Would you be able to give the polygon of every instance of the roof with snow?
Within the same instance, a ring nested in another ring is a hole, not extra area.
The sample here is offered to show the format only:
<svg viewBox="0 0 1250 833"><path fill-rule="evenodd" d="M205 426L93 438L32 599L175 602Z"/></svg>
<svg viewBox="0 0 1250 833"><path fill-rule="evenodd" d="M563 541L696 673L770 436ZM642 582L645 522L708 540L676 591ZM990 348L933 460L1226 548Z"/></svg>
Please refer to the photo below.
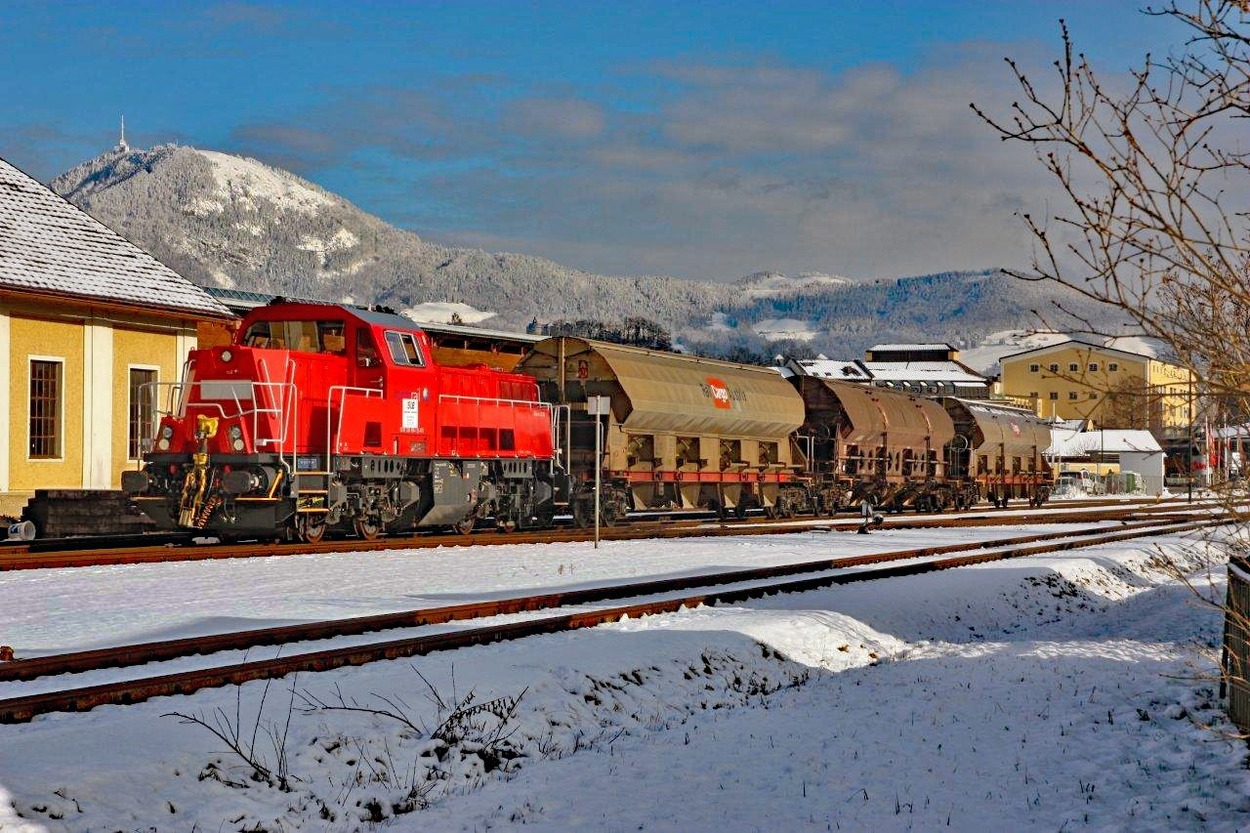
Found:
<svg viewBox="0 0 1250 833"><path fill-rule="evenodd" d="M227 309L195 285L8 162L0 158L0 288L45 293L221 318L232 317Z"/></svg>
<svg viewBox="0 0 1250 833"><path fill-rule="evenodd" d="M878 382L914 382L945 383L960 386L984 387L989 383L986 378L953 361L929 361L895 362L865 361L864 365Z"/></svg>
<svg viewBox="0 0 1250 833"><path fill-rule="evenodd" d="M794 372L818 378L833 379L906 389L913 388L918 392L941 390L959 395L971 396L988 391L990 380L955 361L929 361L893 362L855 360L844 361L821 358L790 361L787 366Z"/></svg>
<svg viewBox="0 0 1250 833"><path fill-rule="evenodd" d="M945 343L900 343L896 344L878 344L868 348L868 352L893 352L916 351L952 351L955 349L952 345Z"/></svg>
<svg viewBox="0 0 1250 833"><path fill-rule="evenodd" d="M825 359L812 359L797 361L798 369L807 375L815 377L837 379L849 381L868 382L872 380L872 375L859 361L844 361Z"/></svg>
<svg viewBox="0 0 1250 833"><path fill-rule="evenodd" d="M1150 432L1145 430L1105 430L1075 433L1065 436L1060 432L1054 432L1056 440L1043 454L1055 457L1080 457L1095 453L1147 453L1162 452L1162 448Z"/></svg>
<svg viewBox="0 0 1250 833"><path fill-rule="evenodd" d="M1101 353L1115 353L1136 359L1148 361L1157 357L1153 352L1136 352L1074 338L1069 338L1061 341L1001 356L1000 362L1031 355L1039 355L1054 351L1069 349L1073 347L1082 348ZM1134 343L1116 339L1117 342L1128 344Z"/></svg>

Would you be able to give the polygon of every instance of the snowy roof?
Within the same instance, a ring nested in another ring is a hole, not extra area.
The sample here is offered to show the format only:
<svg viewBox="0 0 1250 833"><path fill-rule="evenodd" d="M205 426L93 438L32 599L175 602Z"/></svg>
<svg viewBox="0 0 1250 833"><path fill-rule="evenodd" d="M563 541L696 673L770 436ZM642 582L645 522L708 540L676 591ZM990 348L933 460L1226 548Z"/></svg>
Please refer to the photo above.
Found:
<svg viewBox="0 0 1250 833"><path fill-rule="evenodd" d="M954 347L946 343L899 343L897 344L878 344L869 348L869 352L892 352L915 351L939 351L948 352L954 350Z"/></svg>
<svg viewBox="0 0 1250 833"><path fill-rule="evenodd" d="M0 158L0 289L24 290L108 301L141 307L165 309L218 318L231 316L227 309L189 281L9 163Z"/></svg>
<svg viewBox="0 0 1250 833"><path fill-rule="evenodd" d="M1143 430L1105 430L1075 433L1062 438L1058 431L1054 433L1056 441L1045 451L1045 455L1073 457L1084 456L1095 452L1108 453L1161 452L1162 448L1150 432Z"/></svg>
<svg viewBox="0 0 1250 833"><path fill-rule="evenodd" d="M947 383L968 386L984 387L988 382L985 378L970 371L961 364L951 361L939 361L888 362L868 361L864 363L876 381L919 381L933 383Z"/></svg>
<svg viewBox="0 0 1250 833"><path fill-rule="evenodd" d="M1064 340L1001 356L1000 362L1018 358L1029 355L1039 355L1054 351L1074 348L1082 348L1101 353L1116 353L1140 360L1156 358L1155 351L1140 352L1074 338L1068 338ZM1138 346L1138 342L1116 339L1112 342Z"/></svg>
<svg viewBox="0 0 1250 833"><path fill-rule="evenodd" d="M862 364L856 361L847 361L824 359L798 360L799 367L808 375L813 377L865 382L873 380L872 374L866 370Z"/></svg>

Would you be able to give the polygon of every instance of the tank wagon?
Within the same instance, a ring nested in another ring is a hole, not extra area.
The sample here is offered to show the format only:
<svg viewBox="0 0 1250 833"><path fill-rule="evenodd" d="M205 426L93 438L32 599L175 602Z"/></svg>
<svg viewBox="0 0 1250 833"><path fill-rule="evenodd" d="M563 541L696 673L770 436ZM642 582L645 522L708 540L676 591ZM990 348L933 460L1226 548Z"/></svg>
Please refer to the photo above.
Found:
<svg viewBox="0 0 1250 833"><path fill-rule="evenodd" d="M316 542L328 531L354 531L364 538L423 527L451 527L467 533L478 519L491 518L504 528L549 525L554 510L552 408L540 402L533 378L477 366L447 367L433 361L429 338L409 320L389 312L321 304L276 302L249 312L230 344L191 351L180 383L169 388L154 444L142 470L125 473L122 486L161 528L197 530L223 537L288 536Z"/></svg>
<svg viewBox="0 0 1250 833"><path fill-rule="evenodd" d="M996 403L947 397L940 400L954 426L955 436L947 450L948 479L958 484L957 506L966 507L986 498L995 505L1005 505L1008 499L1027 499L1031 505L1039 506L1049 499L1053 473L1042 453L1052 442L1049 424L1028 410Z"/></svg>
<svg viewBox="0 0 1250 833"><path fill-rule="evenodd" d="M543 399L557 405L559 430L557 444L570 481L565 497L577 524L593 523L596 468L600 476L600 520L609 524L636 510L676 510L706 508L743 515L748 508L761 507L771 517L811 511L814 505L805 474L808 461L795 441L795 432L804 422L802 398L782 376L769 369L568 337L555 337L540 341L516 369L538 380ZM588 397L608 397L611 412L603 418L588 414ZM595 459L595 430L602 430L601 459Z"/></svg>
<svg viewBox="0 0 1250 833"><path fill-rule="evenodd" d="M806 417L799 434L809 444L813 487L819 510L830 511L870 498L879 508L895 511L912 508L922 511L937 511L955 504L957 490L946 475L945 448L957 436L951 418L938 402L889 389L815 377L797 376L791 379L805 406Z"/></svg>

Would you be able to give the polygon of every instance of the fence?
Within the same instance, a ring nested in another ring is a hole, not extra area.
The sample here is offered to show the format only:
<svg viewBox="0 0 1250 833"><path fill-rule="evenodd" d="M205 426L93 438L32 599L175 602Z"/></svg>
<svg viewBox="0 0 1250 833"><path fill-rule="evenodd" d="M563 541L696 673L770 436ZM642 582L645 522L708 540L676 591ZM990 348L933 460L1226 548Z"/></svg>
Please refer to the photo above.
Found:
<svg viewBox="0 0 1250 833"><path fill-rule="evenodd" d="M1250 580L1250 565L1244 557L1233 557L1228 565L1228 587L1225 614L1224 637L1222 661L1221 697L1227 696L1229 717L1243 732L1250 733L1250 684L1246 672L1250 665Z"/></svg>

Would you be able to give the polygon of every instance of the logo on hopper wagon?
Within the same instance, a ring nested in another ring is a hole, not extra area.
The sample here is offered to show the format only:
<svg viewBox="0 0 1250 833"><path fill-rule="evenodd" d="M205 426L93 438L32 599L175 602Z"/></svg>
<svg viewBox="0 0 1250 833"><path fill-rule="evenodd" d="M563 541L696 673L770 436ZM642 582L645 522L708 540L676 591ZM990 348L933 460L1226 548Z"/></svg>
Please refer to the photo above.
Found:
<svg viewBox="0 0 1250 833"><path fill-rule="evenodd" d="M713 378L708 378L701 386L703 393L711 399L714 406L719 409L731 409L733 400L740 400L744 398L741 392L737 390L731 391L723 381Z"/></svg>

